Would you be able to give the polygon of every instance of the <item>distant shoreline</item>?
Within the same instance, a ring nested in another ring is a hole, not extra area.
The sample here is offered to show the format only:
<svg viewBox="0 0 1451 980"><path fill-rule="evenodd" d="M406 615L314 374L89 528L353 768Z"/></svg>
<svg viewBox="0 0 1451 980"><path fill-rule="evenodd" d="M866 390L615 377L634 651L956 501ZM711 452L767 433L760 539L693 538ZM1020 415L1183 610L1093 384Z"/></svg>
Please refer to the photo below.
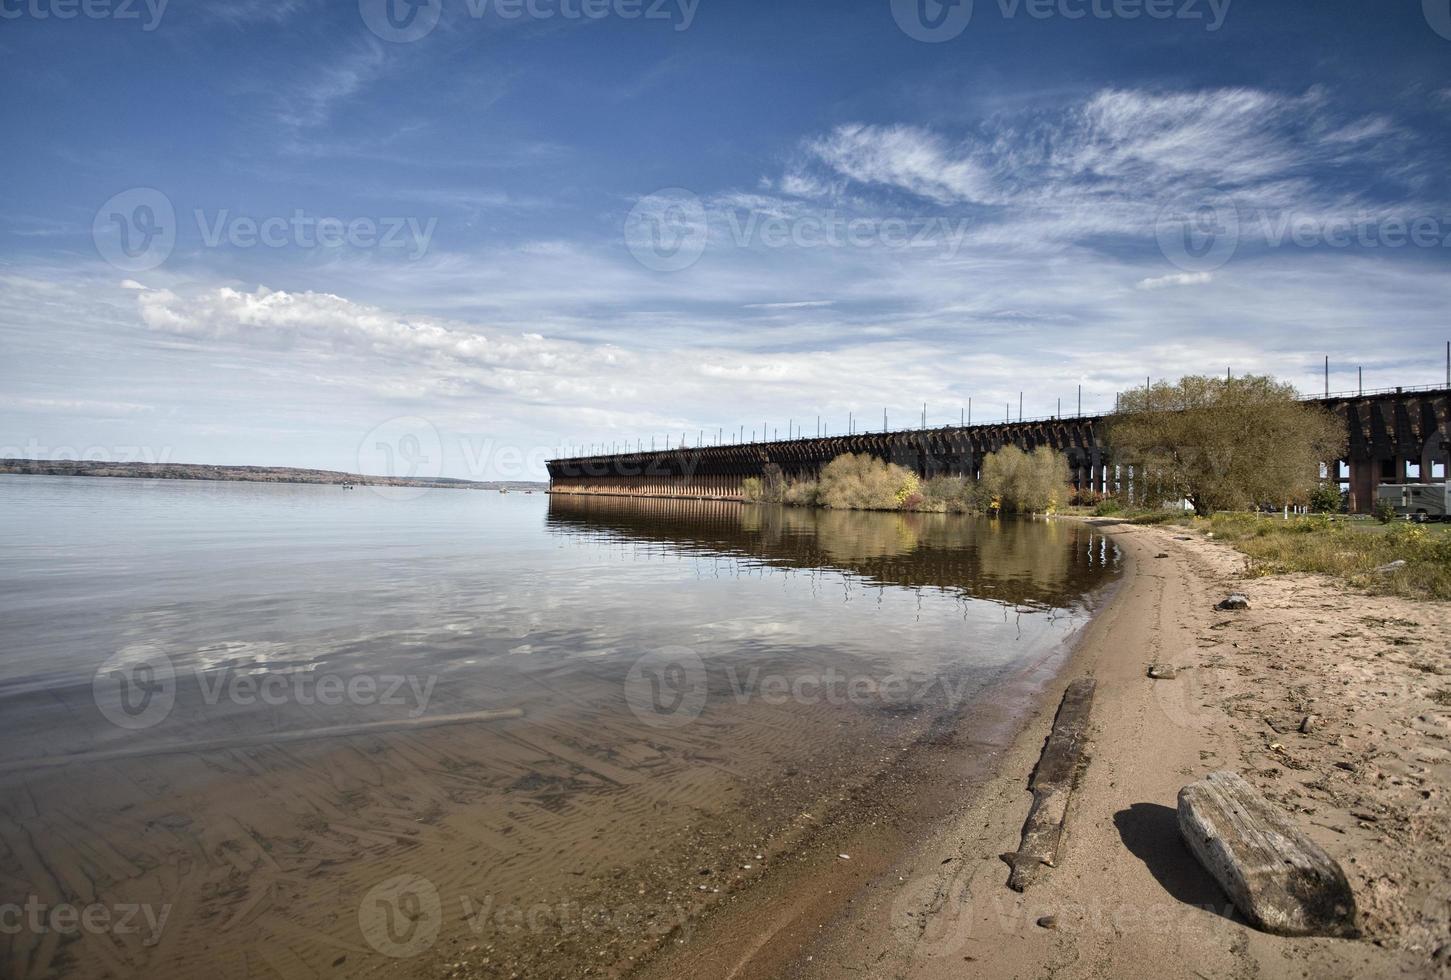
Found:
<svg viewBox="0 0 1451 980"><path fill-rule="evenodd" d="M285 467L74 460L41 460L6 458L0 460L0 474L221 481L227 482L416 487L450 489L494 490L499 489L538 490L549 485L544 481L477 481L440 477L380 477L317 469Z"/></svg>

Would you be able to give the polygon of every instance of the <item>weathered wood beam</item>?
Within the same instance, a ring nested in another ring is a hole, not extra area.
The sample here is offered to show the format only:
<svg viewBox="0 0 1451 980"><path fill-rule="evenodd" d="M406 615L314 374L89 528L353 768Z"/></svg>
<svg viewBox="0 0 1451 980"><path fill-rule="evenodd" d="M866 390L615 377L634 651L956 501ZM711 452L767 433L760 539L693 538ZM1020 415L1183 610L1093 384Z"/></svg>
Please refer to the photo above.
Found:
<svg viewBox="0 0 1451 980"><path fill-rule="evenodd" d="M1348 882L1338 863L1293 824L1284 811L1272 804L1236 773L1221 770L1183 788L1178 796L1178 821L1186 844L1238 908L1252 922L1267 931L1282 935L1355 936L1356 904Z"/></svg>
<svg viewBox="0 0 1451 980"><path fill-rule="evenodd" d="M1096 685L1094 679L1082 678L1070 683L1060 705L1052 729L1030 783L1034 799L1023 829L1019 851L1002 856L1012 869L1008 882L1008 886L1021 893L1042 868L1054 866L1061 843L1068 805L1087 737L1088 721Z"/></svg>

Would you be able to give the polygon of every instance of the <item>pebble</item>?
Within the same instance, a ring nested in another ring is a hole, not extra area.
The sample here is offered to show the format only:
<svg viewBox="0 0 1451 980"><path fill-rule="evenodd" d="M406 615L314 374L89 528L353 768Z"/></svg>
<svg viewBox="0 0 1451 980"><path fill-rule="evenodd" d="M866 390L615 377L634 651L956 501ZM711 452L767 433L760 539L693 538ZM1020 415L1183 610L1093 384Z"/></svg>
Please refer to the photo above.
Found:
<svg viewBox="0 0 1451 980"><path fill-rule="evenodd" d="M1148 677L1155 679L1175 679L1177 676L1176 668L1170 665L1158 664L1152 664L1148 670Z"/></svg>
<svg viewBox="0 0 1451 980"><path fill-rule="evenodd" d="M1056 929L1057 925L1057 918L1053 915L1046 915L1037 919L1036 924L1040 927L1046 929Z"/></svg>
<svg viewBox="0 0 1451 980"><path fill-rule="evenodd" d="M1308 734L1318 727L1319 721L1318 716L1312 715L1306 715L1302 720L1299 726L1299 731L1304 734Z"/></svg>

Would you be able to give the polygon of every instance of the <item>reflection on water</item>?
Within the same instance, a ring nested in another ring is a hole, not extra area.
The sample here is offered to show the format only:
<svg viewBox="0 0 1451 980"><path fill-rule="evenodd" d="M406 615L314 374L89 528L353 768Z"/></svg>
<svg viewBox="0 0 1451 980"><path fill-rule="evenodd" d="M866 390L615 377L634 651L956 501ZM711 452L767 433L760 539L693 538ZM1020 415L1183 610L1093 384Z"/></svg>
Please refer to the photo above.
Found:
<svg viewBox="0 0 1451 980"><path fill-rule="evenodd" d="M402 500L330 487L0 476L0 703L8 736L0 746L0 902L169 905L164 936L0 934L6 976L441 976L470 945L489 948L489 973L574 977L585 958L605 972L650 948L660 930L582 931L550 918L529 931L478 921L468 910L595 907L676 924L749 883L828 815L900 777L911 749L944 732L972 745L963 707L991 704L1012 678L1041 673L1088 618L1091 594L1117 574L1117 552L1089 529L1070 523L790 510L719 503L509 495L438 489ZM448 911L403 958L362 915L403 881L426 882L429 901ZM877 816L912 788L891 783Z"/></svg>
<svg viewBox="0 0 1451 980"><path fill-rule="evenodd" d="M682 554L729 556L757 560L777 568L838 569L873 584L911 588L931 587L966 597L1043 608L1073 606L1101 583L1103 573L1117 568L1117 551L1104 536L1076 523L967 517L947 514L871 513L737 504L729 502L571 495L551 496L547 523L551 530L634 544L651 543Z"/></svg>

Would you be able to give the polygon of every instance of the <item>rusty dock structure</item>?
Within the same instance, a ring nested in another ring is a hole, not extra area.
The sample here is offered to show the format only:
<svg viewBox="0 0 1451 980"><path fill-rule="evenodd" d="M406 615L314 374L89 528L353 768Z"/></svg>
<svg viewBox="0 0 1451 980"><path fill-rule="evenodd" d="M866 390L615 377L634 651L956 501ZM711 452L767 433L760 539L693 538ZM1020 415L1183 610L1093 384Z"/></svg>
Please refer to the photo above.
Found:
<svg viewBox="0 0 1451 980"><path fill-rule="evenodd" d="M1112 459L1103 437L1111 415L1090 415L763 441L740 441L634 452L597 454L549 460L548 465L552 493L740 500L744 479L762 476L772 464L788 479L814 478L829 460L846 453L865 454L900 465L927 479L941 474L977 478L985 456L1011 444L1027 451L1046 445L1066 456L1073 489L1106 494L1116 492L1128 476ZM1347 429L1346 457L1326 462L1328 477L1349 494L1351 512L1366 513L1374 506L1376 487L1383 483L1444 481L1451 472L1451 387L1429 386L1335 394L1308 399L1343 418Z"/></svg>

